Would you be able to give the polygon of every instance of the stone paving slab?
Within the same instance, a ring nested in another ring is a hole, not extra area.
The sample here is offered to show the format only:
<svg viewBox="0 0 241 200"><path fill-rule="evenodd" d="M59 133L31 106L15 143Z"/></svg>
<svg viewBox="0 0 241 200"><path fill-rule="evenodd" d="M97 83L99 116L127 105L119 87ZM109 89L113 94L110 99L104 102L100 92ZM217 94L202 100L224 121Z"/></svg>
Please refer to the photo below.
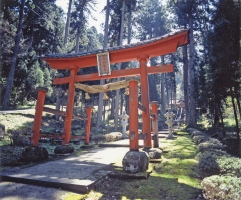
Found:
<svg viewBox="0 0 241 200"><path fill-rule="evenodd" d="M122 139L124 140L113 141L115 142L105 143L99 144L99 147L127 147L129 151L129 139ZM139 140L139 148L142 148L144 144L143 140Z"/></svg>
<svg viewBox="0 0 241 200"><path fill-rule="evenodd" d="M17 167L10 170L7 170L0 172L1 181L13 181L17 182L50 187L56 188L60 188L71 191L79 193L87 193L93 188L95 183L102 177L106 176L109 172L105 170L105 166L106 167L117 162L124 157L124 156L129 150L129 148L121 147L117 147L115 148L98 148L92 149L85 153L76 154L74 155L57 160L35 165L30 167L22 168Z"/></svg>

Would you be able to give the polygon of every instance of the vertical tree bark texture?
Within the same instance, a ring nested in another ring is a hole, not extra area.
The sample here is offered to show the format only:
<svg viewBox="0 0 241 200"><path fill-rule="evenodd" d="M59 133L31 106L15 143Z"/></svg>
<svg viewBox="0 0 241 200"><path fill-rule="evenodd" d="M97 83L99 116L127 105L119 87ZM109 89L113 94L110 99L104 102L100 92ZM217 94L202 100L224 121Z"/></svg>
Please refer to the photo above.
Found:
<svg viewBox="0 0 241 200"><path fill-rule="evenodd" d="M168 109L169 105L170 96L169 93L169 89L167 85L167 80L166 76L167 76L165 73L165 79L166 93L166 99L167 103L166 104Z"/></svg>
<svg viewBox="0 0 241 200"><path fill-rule="evenodd" d="M79 46L80 32L80 26L77 31L76 38L75 51L75 53L78 53L79 51Z"/></svg>
<svg viewBox="0 0 241 200"><path fill-rule="evenodd" d="M188 64L187 51L187 47L186 45L182 47L183 53L183 75L184 89L184 93L185 109L186 122L188 125L189 119L189 102L188 85Z"/></svg>
<svg viewBox="0 0 241 200"><path fill-rule="evenodd" d="M163 116L164 116L166 109L165 93L165 75L163 72L161 75L161 111ZM165 64L164 60L164 56L161 57L162 63L163 66Z"/></svg>
<svg viewBox="0 0 241 200"><path fill-rule="evenodd" d="M67 51L68 43L68 37L69 33L70 21L71 12L72 0L69 0L68 10L67 17L66 25L65 30L64 45L64 46L66 49Z"/></svg>
<svg viewBox="0 0 241 200"><path fill-rule="evenodd" d="M104 40L104 44L103 48L106 49L108 46L108 34L109 18L109 0L107 0L106 7L106 14L105 23ZM97 122L95 128L97 130L98 130L102 121L103 102L103 98L104 94L102 91L100 94L99 92L99 100L98 107ZM104 85L105 81L106 80L100 80L100 85Z"/></svg>
<svg viewBox="0 0 241 200"><path fill-rule="evenodd" d="M194 90L194 46L193 29L193 20L191 15L189 15L189 23L190 31L189 38L190 42L189 55L190 56L189 63L190 86L190 90L189 107L189 121L188 126L191 127L195 128L196 126L196 110L194 94L195 93Z"/></svg>
<svg viewBox="0 0 241 200"><path fill-rule="evenodd" d="M62 88L60 86L57 88L56 95L57 93L56 98L56 110L60 110L61 103L62 93ZM59 116L57 115L55 115L57 121L58 119L59 121Z"/></svg>
<svg viewBox="0 0 241 200"><path fill-rule="evenodd" d="M17 57L19 46L22 30L23 17L24 13L25 0L21 0L20 8L19 13L19 21L17 30L17 34L15 40L15 44L14 48L13 57L10 70L8 77L8 79L5 93L2 106L2 109L7 109L9 106L10 97L12 89L14 76L16 64Z"/></svg>
<svg viewBox="0 0 241 200"><path fill-rule="evenodd" d="M119 101L120 97L119 90L116 90L116 102L115 107L116 105L115 110L115 120L114 118L115 126L115 131L117 131L118 127L118 123L119 107ZM124 21L125 5L125 1L123 1L122 10L121 23L121 27L119 37L119 46L122 46L123 34L124 25ZM118 70L122 69L121 68L121 63L118 63ZM117 81L120 81L120 78L117 78Z"/></svg>
<svg viewBox="0 0 241 200"><path fill-rule="evenodd" d="M236 85L235 84L234 88L236 100L237 103L239 116L239 117L241 121L241 111L240 98L240 94L238 89Z"/></svg>
<svg viewBox="0 0 241 200"><path fill-rule="evenodd" d="M234 113L234 114L236 125L237 140L239 141L240 140L239 131L239 127L237 114L236 107L234 100L234 96L232 87L230 87L230 90L232 102Z"/></svg>

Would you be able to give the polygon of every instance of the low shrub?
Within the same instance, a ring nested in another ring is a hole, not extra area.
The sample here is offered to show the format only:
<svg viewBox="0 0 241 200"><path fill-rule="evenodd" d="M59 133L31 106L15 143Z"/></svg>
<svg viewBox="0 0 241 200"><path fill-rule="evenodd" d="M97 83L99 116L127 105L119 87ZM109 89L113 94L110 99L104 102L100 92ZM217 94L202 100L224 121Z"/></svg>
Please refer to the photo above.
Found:
<svg viewBox="0 0 241 200"><path fill-rule="evenodd" d="M231 155L229 154L225 151L217 149L212 149L210 150L209 150L202 152L197 153L196 158L198 160L205 154L210 154L217 157L218 156L224 156L228 157Z"/></svg>
<svg viewBox="0 0 241 200"><path fill-rule="evenodd" d="M194 136L205 136L206 134L198 130L196 130L192 132L191 135L192 139Z"/></svg>
<svg viewBox="0 0 241 200"><path fill-rule="evenodd" d="M205 173L205 176L209 176L211 175L218 174L219 172L219 167L217 161L217 155L210 151L206 151L204 152L200 152L197 157L198 162L197 166L200 171L200 172Z"/></svg>
<svg viewBox="0 0 241 200"><path fill-rule="evenodd" d="M196 157L198 161L198 168L201 172L205 174L205 176L219 174L236 176L237 177L241 177L241 159L236 157L231 157L230 154L226 153L225 151L217 150L214 149L209 151L199 152Z"/></svg>
<svg viewBox="0 0 241 200"><path fill-rule="evenodd" d="M203 179L202 183L201 184L203 187L203 196L207 199L211 199L228 200L233 199L237 200L241 200L241 189L240 191L241 185L241 178L234 177L230 176L221 176L215 175Z"/></svg>
<svg viewBox="0 0 241 200"><path fill-rule="evenodd" d="M201 152L208 150L212 149L210 150L217 149L224 150L226 146L224 145L218 140L214 138L210 138L208 141L201 143L198 145L198 151Z"/></svg>
<svg viewBox="0 0 241 200"><path fill-rule="evenodd" d="M217 158L217 162L219 166L219 170L221 174L230 175L234 176L241 177L241 159L236 157L230 157L222 156Z"/></svg>
<svg viewBox="0 0 241 200"><path fill-rule="evenodd" d="M188 128L187 131L188 132L191 134L193 134L191 133L197 130L197 129L192 128Z"/></svg>
<svg viewBox="0 0 241 200"><path fill-rule="evenodd" d="M199 136L195 136L194 135L193 140L195 143L197 145L204 142L208 141L210 138L206 135L197 135Z"/></svg>

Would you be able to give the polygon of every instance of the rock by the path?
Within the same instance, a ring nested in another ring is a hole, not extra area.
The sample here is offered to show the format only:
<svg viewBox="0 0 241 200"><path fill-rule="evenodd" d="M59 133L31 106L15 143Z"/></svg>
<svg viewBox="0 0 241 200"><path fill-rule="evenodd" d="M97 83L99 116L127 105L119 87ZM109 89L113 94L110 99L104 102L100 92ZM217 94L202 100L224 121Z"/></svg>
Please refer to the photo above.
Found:
<svg viewBox="0 0 241 200"><path fill-rule="evenodd" d="M3 166L14 166L19 165L19 161L21 157L23 149L23 147L8 145L4 145L6 146L1 146L0 149L1 154L0 159L0 165Z"/></svg>
<svg viewBox="0 0 241 200"><path fill-rule="evenodd" d="M149 163L149 155L144 151L128 151L125 155L122 161L123 170L126 172L133 173L144 172L148 169Z"/></svg>
<svg viewBox="0 0 241 200"><path fill-rule="evenodd" d="M74 151L74 147L73 147L69 145L59 145L55 148L54 153L57 154L67 154L75 152Z"/></svg>
<svg viewBox="0 0 241 200"><path fill-rule="evenodd" d="M11 138L13 139L13 145L20 146L27 146L31 145L31 141L30 141L29 137L22 135L15 135Z"/></svg>
<svg viewBox="0 0 241 200"><path fill-rule="evenodd" d="M16 166L29 163L32 162L41 161L47 159L48 159L48 153L46 149L42 147L33 147L31 146L23 147L11 145L5 145L0 147L1 156L0 157L0 165L3 166Z"/></svg>
<svg viewBox="0 0 241 200"><path fill-rule="evenodd" d="M163 151L158 148L153 148L145 150L148 154L151 160L152 159L157 159L161 158L162 152Z"/></svg>
<svg viewBox="0 0 241 200"><path fill-rule="evenodd" d="M28 146L23 149L21 159L20 159L21 161L29 163L32 162L40 161L48 159L48 152L44 147L32 146Z"/></svg>

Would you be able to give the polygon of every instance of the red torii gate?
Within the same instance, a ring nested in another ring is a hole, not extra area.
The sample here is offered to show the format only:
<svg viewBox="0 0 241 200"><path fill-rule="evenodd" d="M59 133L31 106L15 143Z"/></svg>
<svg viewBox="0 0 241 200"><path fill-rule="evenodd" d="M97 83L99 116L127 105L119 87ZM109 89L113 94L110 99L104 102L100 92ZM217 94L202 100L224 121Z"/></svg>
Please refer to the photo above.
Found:
<svg viewBox="0 0 241 200"><path fill-rule="evenodd" d="M60 54L48 55L42 58L50 65L51 69L64 70L68 69L70 73L69 77L57 78L53 80L53 85L69 83L68 92L67 109L64 125L64 129L63 144L68 144L70 139L71 124L74 104L75 87L74 83L94 80L109 79L120 77L126 77L138 75L140 76L141 88L141 101L142 105L146 110L142 112L143 124L143 134L146 134L146 138L144 141L144 148L152 148L151 136L151 132L149 103L148 74L169 72L173 72L173 65L153 66L147 68L147 63L149 58L168 54L176 51L177 47L184 45L188 43L188 30L182 29L163 36L144 41L134 44L111 48L88 53L66 54ZM98 65L97 56L100 53L104 53L108 53L110 63L116 63L137 60L141 64L139 68L112 71L109 75L100 76L98 73L79 75L76 74L80 69ZM130 129L136 129L137 125L135 121L133 125L130 116L130 122L131 126ZM130 92L134 90L133 87L137 87L137 83L132 83L130 90ZM133 149L136 149L135 145L134 144ZM132 144L130 144L130 148L132 149Z"/></svg>

